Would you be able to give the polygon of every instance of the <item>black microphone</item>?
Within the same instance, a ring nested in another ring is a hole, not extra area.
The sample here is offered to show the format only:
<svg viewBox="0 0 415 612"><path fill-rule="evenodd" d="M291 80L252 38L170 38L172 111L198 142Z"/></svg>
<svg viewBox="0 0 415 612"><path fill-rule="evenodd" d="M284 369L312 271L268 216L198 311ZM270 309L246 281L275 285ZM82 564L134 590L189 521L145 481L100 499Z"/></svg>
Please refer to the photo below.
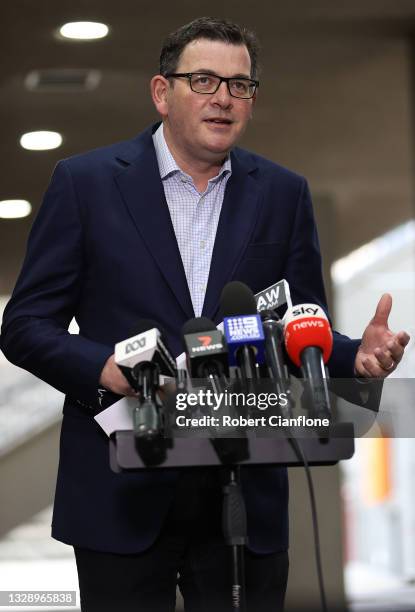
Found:
<svg viewBox="0 0 415 612"><path fill-rule="evenodd" d="M265 349L266 361L270 376L275 384L278 396L286 396L287 402L284 410L282 402L280 405L281 411L284 412L284 417L290 418L292 415L292 405L289 376L284 354L283 350L284 338L284 328L283 323L277 314L271 310L264 310L260 312L263 325L265 340Z"/></svg>
<svg viewBox="0 0 415 612"><path fill-rule="evenodd" d="M217 393L223 392L226 384L225 377L229 374L228 355L227 347L222 333L218 330L213 322L206 317L197 317L186 322L182 329L189 373L192 378L208 378L212 385L213 390Z"/></svg>
<svg viewBox="0 0 415 612"><path fill-rule="evenodd" d="M198 317L188 321L182 328L189 372L192 378L204 378L209 380L216 396L225 397L227 390L227 377L229 373L228 353L226 343L223 335L211 320L205 317ZM231 426L225 428L213 426L208 427L211 435L210 441L223 465L249 458L247 441L244 436L244 432ZM237 417L232 406L228 406L226 400L221 409L221 416ZM225 434L225 438L221 437Z"/></svg>
<svg viewBox="0 0 415 612"><path fill-rule="evenodd" d="M139 403L133 414L134 431L137 438L153 439L160 434L161 427L160 416L158 411L156 394L159 388L159 375L176 376L176 364L165 344L156 322L149 320L140 320L136 328L138 333L127 339L115 345L115 361L139 395L138 399Z"/></svg>
<svg viewBox="0 0 415 612"><path fill-rule="evenodd" d="M265 360L265 338L261 318L257 313L257 308L254 294L248 286L238 281L232 281L224 287L221 297L221 308L224 320L224 330L228 348L230 365L238 366L244 381L255 379L259 377L257 368L257 364L263 364Z"/></svg>

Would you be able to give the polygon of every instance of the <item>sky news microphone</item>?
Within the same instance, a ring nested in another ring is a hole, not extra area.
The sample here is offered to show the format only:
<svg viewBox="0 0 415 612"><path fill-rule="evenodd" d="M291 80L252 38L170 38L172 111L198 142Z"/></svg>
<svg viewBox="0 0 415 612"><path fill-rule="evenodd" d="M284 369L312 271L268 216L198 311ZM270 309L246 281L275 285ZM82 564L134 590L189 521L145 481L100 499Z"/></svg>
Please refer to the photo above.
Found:
<svg viewBox="0 0 415 612"><path fill-rule="evenodd" d="M293 363L302 369L303 376L307 381L310 394L309 400L311 411L316 418L328 418L330 414L330 403L328 391L327 374L325 366L331 354L333 345L333 337L329 321L323 309L315 304L300 304L288 309L284 319L285 326L284 333L286 350Z"/></svg>
<svg viewBox="0 0 415 612"><path fill-rule="evenodd" d="M257 308L254 294L248 286L238 281L229 282L224 288L221 297L221 308L224 320L224 332L228 347L229 362L230 366L238 366L243 380L250 380L258 378L257 364L263 364L265 360L265 340L261 317L257 313Z"/></svg>
<svg viewBox="0 0 415 612"><path fill-rule="evenodd" d="M121 369L135 390L139 392L138 405L133 414L134 430L137 438L153 439L159 435L161 427L156 395L159 388L159 380L161 374L168 376L176 376L176 363L162 339L162 335L154 321L148 320L140 320L136 327L137 333L125 340L116 344L115 349L115 361Z"/></svg>
<svg viewBox="0 0 415 612"><path fill-rule="evenodd" d="M215 392L219 393L226 388L226 377L229 373L228 354L226 343L222 334L211 320L206 317L198 317L187 321L183 327L182 331L187 359L188 370L191 378L209 378Z"/></svg>

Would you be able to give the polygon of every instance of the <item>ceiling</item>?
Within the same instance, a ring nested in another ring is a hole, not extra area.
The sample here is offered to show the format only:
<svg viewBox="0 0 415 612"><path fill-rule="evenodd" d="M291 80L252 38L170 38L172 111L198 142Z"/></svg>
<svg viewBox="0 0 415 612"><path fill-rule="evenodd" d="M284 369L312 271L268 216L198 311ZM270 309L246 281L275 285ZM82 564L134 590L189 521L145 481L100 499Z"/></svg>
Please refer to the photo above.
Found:
<svg viewBox="0 0 415 612"><path fill-rule="evenodd" d="M0 199L13 198L29 199L34 209L33 215L23 220L0 220L0 253L1 259L0 294L10 291L21 263L28 232L57 159L132 136L157 118L149 96L149 79L156 73L160 44L165 35L183 23L204 14L227 17L253 28L262 42L266 101L258 110L258 126L272 121L278 95L289 90L294 80L305 79L313 65L333 73L361 58L359 49L349 42L354 40L385 41L402 39L411 35L415 24L415 5L413 1L381 0L340 3L325 1L255 2L251 0L237 1L179 1L170 6L147 0L124 0L118 3L101 0L58 0L15 0L2 8L2 20L0 84L0 105L2 136L0 142L1 172ZM23 83L29 71L53 68L83 68L100 70L103 76L97 89L85 92L30 92ZM100 41L74 42L59 39L54 32L65 22L78 20L103 21L111 27L110 36ZM20 134L37 129L52 129L64 134L64 144L60 149L47 152L24 151L18 144ZM254 134L248 134L244 143L257 149ZM350 242L344 237L340 251L346 251ZM278 83L268 77L278 71ZM402 220L409 212L403 210L397 217ZM365 240L364 231L353 244ZM259 146L260 152L266 153L266 146ZM365 213L355 210L352 215Z"/></svg>

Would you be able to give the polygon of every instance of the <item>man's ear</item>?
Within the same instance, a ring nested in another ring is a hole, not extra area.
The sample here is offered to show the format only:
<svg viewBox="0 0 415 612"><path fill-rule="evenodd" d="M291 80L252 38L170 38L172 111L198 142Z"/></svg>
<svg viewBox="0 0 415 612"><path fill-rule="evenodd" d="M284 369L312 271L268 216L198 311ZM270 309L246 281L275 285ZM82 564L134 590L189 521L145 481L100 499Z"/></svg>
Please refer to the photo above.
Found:
<svg viewBox="0 0 415 612"><path fill-rule="evenodd" d="M153 102L157 110L162 117L166 117L168 114L168 105L167 96L169 87L169 83L167 79L161 75L157 75L152 78L150 85Z"/></svg>

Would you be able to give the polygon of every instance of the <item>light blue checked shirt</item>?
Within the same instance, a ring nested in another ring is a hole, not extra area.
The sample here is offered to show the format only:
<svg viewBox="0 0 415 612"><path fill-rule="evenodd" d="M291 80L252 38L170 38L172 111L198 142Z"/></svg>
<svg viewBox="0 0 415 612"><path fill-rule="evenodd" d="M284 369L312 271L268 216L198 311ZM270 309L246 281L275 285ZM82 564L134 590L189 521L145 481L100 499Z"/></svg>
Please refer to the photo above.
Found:
<svg viewBox="0 0 415 612"><path fill-rule="evenodd" d="M154 144L161 178L189 288L195 314L197 317L201 315L206 291L214 243L226 185L231 173L231 162L228 156L217 176L209 180L206 190L202 194L197 190L191 177L180 169L173 157L164 138L162 123L153 135Z"/></svg>

